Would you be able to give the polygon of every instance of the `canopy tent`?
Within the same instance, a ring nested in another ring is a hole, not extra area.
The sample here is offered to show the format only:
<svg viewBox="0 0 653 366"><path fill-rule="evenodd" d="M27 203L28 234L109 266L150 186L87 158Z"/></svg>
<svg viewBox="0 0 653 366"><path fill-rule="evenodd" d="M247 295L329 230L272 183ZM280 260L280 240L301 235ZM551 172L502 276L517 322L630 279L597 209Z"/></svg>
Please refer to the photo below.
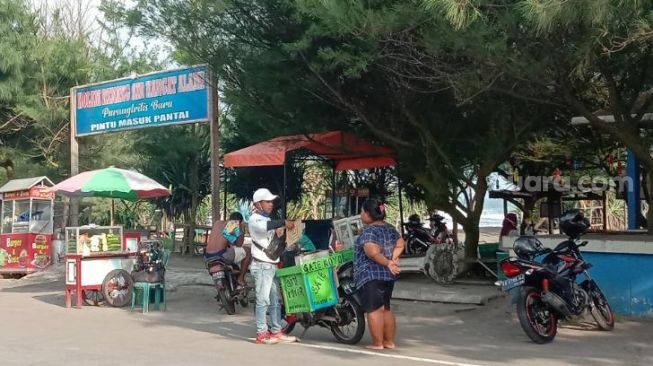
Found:
<svg viewBox="0 0 653 366"><path fill-rule="evenodd" d="M338 131L331 132L301 135L282 136L266 141L229 153L224 155L224 167L231 167L268 166L285 165L288 152L303 149L334 162L335 170L351 170L376 168L396 165L392 150L386 147L374 145L349 133Z"/></svg>
<svg viewBox="0 0 653 366"><path fill-rule="evenodd" d="M288 153L297 150L305 150L310 154L331 162L334 171L333 176L334 188L332 192L332 216L335 212L335 172L345 170L369 169L396 165L393 149L373 144L368 141L361 139L350 133L339 131L330 131L332 132L277 137L224 155L224 167L228 168L262 166L284 166L283 214L286 214L285 190L286 182L286 168L288 161ZM399 183L400 205L400 216L403 210L401 199L401 186Z"/></svg>

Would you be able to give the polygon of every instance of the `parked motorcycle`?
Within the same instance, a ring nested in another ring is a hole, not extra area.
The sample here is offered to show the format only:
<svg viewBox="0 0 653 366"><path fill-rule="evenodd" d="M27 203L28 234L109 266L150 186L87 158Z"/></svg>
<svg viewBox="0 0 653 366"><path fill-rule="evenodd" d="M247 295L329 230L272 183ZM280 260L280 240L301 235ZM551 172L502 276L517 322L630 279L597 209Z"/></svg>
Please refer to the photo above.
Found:
<svg viewBox="0 0 653 366"><path fill-rule="evenodd" d="M419 270L439 284L451 284L454 280L458 273L458 260L457 253L460 248L448 230L443 216L437 215L430 217L431 225L431 230L424 228L418 215L415 214L410 216L408 222L403 224L406 229L406 234L404 235L405 245L405 252L401 259L401 265L406 264L406 268L410 268L417 258ZM404 260L410 262L405 264Z"/></svg>
<svg viewBox="0 0 653 366"><path fill-rule="evenodd" d="M504 292L520 287L517 305L517 314L522 328L532 341L541 344L551 342L556 337L559 320L574 320L582 318L588 313L593 317L600 329L608 331L614 328L614 314L606 298L599 287L589 274L588 270L593 266L583 259L580 248L587 245L587 241L579 242L579 238L589 229L589 222L579 210L569 210L560 218L560 229L570 238L552 249L543 247L542 243L533 236L522 236L515 240L513 249L518 258L508 258L500 263L501 269L508 279L504 281L497 281ZM579 283L576 278L582 274L585 279Z"/></svg>
<svg viewBox="0 0 653 366"><path fill-rule="evenodd" d="M240 271L239 267L235 264L229 263L222 258L217 258L207 261L206 265L207 269L213 280L217 292L216 299L225 310L228 315L233 315L236 311L235 307L237 302L243 307L249 306L248 293L248 288L238 289L238 283L237 279Z"/></svg>
<svg viewBox="0 0 653 366"><path fill-rule="evenodd" d="M337 271L339 302L335 306L308 313L290 314L286 314L282 304L282 317L285 321L282 331L286 334L292 332L297 324L301 324L305 330L300 337L300 339L309 328L316 325L325 328L330 329L334 337L338 342L346 344L357 344L363 337L365 330L365 316L361 305L362 301L358 292L354 278L353 269L353 262L344 263Z"/></svg>

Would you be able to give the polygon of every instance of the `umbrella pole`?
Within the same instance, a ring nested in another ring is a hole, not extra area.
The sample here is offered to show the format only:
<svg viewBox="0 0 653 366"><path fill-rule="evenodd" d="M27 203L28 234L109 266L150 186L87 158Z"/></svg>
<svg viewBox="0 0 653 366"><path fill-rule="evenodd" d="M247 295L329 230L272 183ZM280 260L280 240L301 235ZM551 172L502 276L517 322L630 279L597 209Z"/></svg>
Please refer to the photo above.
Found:
<svg viewBox="0 0 653 366"><path fill-rule="evenodd" d="M111 226L115 226L115 201L112 197L111 202L111 207L110 216Z"/></svg>

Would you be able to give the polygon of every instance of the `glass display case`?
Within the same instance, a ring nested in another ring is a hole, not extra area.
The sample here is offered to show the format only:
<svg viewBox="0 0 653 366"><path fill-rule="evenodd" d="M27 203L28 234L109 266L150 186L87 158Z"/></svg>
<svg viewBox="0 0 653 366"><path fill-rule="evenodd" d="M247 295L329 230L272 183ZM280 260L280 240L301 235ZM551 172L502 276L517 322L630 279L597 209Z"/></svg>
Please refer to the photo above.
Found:
<svg viewBox="0 0 653 366"><path fill-rule="evenodd" d="M80 254L87 256L97 253L124 252L123 241L123 226L100 226L88 225L90 226L72 227L65 227L66 254Z"/></svg>

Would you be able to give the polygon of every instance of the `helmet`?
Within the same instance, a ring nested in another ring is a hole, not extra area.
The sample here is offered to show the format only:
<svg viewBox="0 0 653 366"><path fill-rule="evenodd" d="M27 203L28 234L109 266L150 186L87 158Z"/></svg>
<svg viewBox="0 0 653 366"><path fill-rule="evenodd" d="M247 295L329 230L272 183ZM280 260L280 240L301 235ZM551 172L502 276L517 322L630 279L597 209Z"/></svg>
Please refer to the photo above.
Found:
<svg viewBox="0 0 653 366"><path fill-rule="evenodd" d="M422 226L420 218L421 217L417 214L413 214L408 217L408 224L412 226L416 226L420 227Z"/></svg>
<svg viewBox="0 0 653 366"><path fill-rule="evenodd" d="M572 238L577 238L586 233L590 226L590 223L588 219L584 217L582 211L576 209L572 209L567 211L561 216L559 224L560 229L563 233Z"/></svg>
<svg viewBox="0 0 653 366"><path fill-rule="evenodd" d="M515 254L520 258L526 259L534 257L535 255L543 249L543 245L536 237L532 236L521 236L515 240L513 247Z"/></svg>
<svg viewBox="0 0 653 366"><path fill-rule="evenodd" d="M429 217L430 222L431 221L437 221L439 222L444 220L445 218L442 216L438 214L435 214Z"/></svg>

